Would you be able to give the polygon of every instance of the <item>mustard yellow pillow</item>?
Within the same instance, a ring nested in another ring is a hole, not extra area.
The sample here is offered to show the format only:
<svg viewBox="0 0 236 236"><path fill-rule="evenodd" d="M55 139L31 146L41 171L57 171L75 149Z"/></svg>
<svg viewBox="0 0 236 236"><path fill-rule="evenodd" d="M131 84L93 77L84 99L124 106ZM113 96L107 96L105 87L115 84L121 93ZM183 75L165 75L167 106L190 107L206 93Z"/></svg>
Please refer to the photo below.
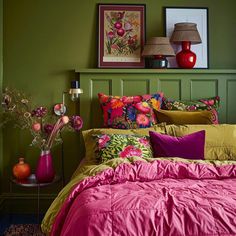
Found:
<svg viewBox="0 0 236 236"><path fill-rule="evenodd" d="M202 130L206 130L205 145L205 159L210 160L236 160L236 125L224 124L218 125L166 125L166 133L173 136L181 136Z"/></svg>
<svg viewBox="0 0 236 236"><path fill-rule="evenodd" d="M202 110L190 111L181 111L175 110L171 111L167 110L158 110L160 111L154 110L157 120L158 123L166 122L166 124L175 124L179 125L186 124L213 124L214 122L212 111L205 110L201 111Z"/></svg>
<svg viewBox="0 0 236 236"><path fill-rule="evenodd" d="M148 136L149 136L149 131L153 131L161 133L165 133L165 124L157 124L159 125L155 125L149 128L133 129L115 129L109 128L93 129L82 131L85 147L86 152L85 157L88 160L96 160L95 152L96 148L96 140L94 139L94 135L105 134L111 135L114 134L133 135Z"/></svg>

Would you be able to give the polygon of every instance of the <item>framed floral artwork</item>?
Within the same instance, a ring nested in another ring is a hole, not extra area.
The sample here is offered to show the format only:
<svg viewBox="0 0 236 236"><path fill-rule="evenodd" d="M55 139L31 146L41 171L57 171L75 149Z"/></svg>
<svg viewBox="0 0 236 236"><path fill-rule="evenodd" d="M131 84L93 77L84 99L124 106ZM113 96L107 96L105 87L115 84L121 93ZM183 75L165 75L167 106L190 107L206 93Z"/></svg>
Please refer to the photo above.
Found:
<svg viewBox="0 0 236 236"><path fill-rule="evenodd" d="M141 55L142 50L145 40L145 5L141 4L98 4L98 32L99 36L98 45L98 68L144 68L145 64L144 60Z"/></svg>

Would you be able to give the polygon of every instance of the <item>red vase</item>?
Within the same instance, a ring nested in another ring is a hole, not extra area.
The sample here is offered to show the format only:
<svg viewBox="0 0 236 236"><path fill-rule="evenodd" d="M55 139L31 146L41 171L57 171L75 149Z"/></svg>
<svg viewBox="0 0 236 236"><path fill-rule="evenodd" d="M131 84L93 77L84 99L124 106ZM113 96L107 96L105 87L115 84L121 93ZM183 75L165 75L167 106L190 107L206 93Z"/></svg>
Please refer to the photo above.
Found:
<svg viewBox="0 0 236 236"><path fill-rule="evenodd" d="M187 41L183 41L182 44L182 51L181 51L176 55L176 59L179 67L182 68L189 69L193 68L196 62L196 54L190 50L191 46L191 42Z"/></svg>
<svg viewBox="0 0 236 236"><path fill-rule="evenodd" d="M48 150L42 150L37 165L35 174L36 178L39 183L47 183L52 182L55 176L55 170L54 172L53 162L51 154L52 153Z"/></svg>

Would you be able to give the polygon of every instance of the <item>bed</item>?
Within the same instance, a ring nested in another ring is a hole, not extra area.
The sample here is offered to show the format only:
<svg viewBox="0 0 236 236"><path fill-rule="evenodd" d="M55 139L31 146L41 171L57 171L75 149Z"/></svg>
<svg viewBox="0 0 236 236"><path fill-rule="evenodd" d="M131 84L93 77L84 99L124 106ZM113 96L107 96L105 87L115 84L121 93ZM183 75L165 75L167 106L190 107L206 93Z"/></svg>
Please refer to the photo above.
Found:
<svg viewBox="0 0 236 236"><path fill-rule="evenodd" d="M236 183L236 162L232 160L190 160L177 158L163 159L142 158L134 157L127 159L119 158L110 160L100 164L91 164L91 160L87 160L80 166L70 182L61 192L49 210L43 222L43 228L52 226L51 235L236 235ZM220 125L224 129L236 131L236 126L226 127ZM208 148L208 153L212 152L212 148ZM173 132L173 127L169 126L168 128ZM218 159L225 157L219 154ZM201 129L203 128L194 126L193 128Z"/></svg>
<svg viewBox="0 0 236 236"><path fill-rule="evenodd" d="M46 234L55 235L170 235L176 236L181 235L236 235L236 125L155 125L149 128L124 130L116 129L101 129L101 124L93 123L94 117L90 116L91 119L86 122L83 135L86 149L86 154L84 159L73 175L71 180L58 195L46 214L42 224L42 229ZM138 138L149 135L151 132L178 137L186 136L202 131L206 131L204 154L205 160L180 158L178 156L170 158L157 158L141 155L131 155L127 158L108 158L99 163L95 160L94 151L95 146L94 135L102 139L105 135L110 137L117 137L118 140L124 137L138 136ZM94 87L94 82L81 78L81 86L90 93L87 98L82 96L80 106L86 108L81 110L81 116L96 113L98 105L94 95L103 87ZM105 79L97 79L97 85Z"/></svg>

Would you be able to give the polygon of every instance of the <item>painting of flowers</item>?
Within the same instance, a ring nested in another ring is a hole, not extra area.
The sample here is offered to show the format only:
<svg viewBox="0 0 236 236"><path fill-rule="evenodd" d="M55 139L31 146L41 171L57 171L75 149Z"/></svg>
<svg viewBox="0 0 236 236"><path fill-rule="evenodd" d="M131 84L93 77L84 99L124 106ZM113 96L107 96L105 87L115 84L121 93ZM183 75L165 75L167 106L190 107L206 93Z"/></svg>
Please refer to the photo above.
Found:
<svg viewBox="0 0 236 236"><path fill-rule="evenodd" d="M142 68L144 67L144 61L141 56L141 53L144 42L145 34L145 5L110 5L99 4L99 50L98 67L105 68L110 68L114 67L121 68L133 68L137 67Z"/></svg>

